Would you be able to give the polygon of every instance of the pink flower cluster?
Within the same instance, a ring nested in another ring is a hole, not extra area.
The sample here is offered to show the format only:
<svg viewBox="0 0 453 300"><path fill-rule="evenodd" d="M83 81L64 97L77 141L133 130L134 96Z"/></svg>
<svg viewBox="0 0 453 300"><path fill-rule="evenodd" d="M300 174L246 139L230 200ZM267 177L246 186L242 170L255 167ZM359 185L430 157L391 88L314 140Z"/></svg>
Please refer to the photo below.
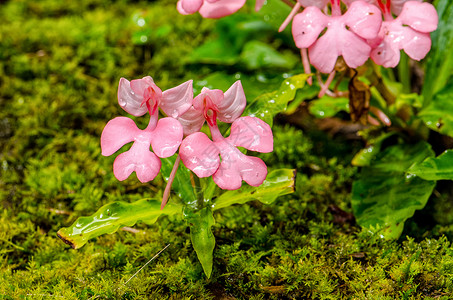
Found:
<svg viewBox="0 0 453 300"><path fill-rule="evenodd" d="M160 171L161 165L160 158L170 157L178 151L184 165L200 177L212 176L215 183L223 189L234 190L242 186L242 180L253 186L260 186L267 176L267 167L261 159L243 154L237 147L243 147L249 150L261 152L271 152L273 148L273 136L269 125L256 117L241 117L246 105L246 98L240 81L235 82L224 94L221 90L204 88L198 97L193 97L192 80L164 92L156 85L150 76L140 79L129 81L121 77L118 90L118 103L125 111L134 116L142 116L148 112L150 116L149 123L146 129L142 130L137 127L132 119L125 117L117 117L109 121L102 132L101 139L102 156L110 156L126 144L133 142L129 150L118 155L114 162L113 169L115 177L121 181L126 179L135 171L140 182L147 182L154 179ZM232 123L230 136L224 138L218 129L217 121ZM199 132L206 120L211 133L212 141L206 134ZM168 117L159 118L159 107Z"/></svg>
<svg viewBox="0 0 453 300"><path fill-rule="evenodd" d="M412 59L419 60L425 57L431 46L431 42L429 34L437 28L438 18L437 13L433 5L419 1L395 0L342 0L347 7L346 13L342 14L340 0L330 0L331 14L327 14L327 8L328 0L299 0L298 6L305 6L303 12L295 15L292 25L292 33L297 47L303 50L308 49L309 62L318 70L323 73L329 73L333 71L337 58L341 55L348 67L355 68L364 64L369 57L377 64L387 67L394 67L399 63L400 55L400 50L404 50ZM394 19L393 14L398 15Z"/></svg>

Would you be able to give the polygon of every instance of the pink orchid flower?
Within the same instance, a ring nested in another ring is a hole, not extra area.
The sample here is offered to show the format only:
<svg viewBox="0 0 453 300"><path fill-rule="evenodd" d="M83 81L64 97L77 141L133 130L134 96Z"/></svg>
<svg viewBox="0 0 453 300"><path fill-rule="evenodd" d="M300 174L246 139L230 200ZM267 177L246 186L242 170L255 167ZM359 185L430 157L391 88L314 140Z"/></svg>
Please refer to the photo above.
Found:
<svg viewBox="0 0 453 300"><path fill-rule="evenodd" d="M204 87L199 95L193 99L193 106L184 114L178 118L184 129L184 135L188 135L196 132L200 130L206 119L211 125L215 125L217 118L221 121L227 123L231 123L241 115L246 105L246 97L242 85L240 81L236 81L225 93L217 89L211 90ZM210 113L215 114L211 117L207 116Z"/></svg>
<svg viewBox="0 0 453 300"><path fill-rule="evenodd" d="M381 8L384 12L385 21L383 23L377 39L369 40L370 45L374 48L371 53L372 60L377 64L388 68L392 68L398 65L400 58L400 50L404 50L411 59L418 60L424 58L431 48L431 41L429 33L433 31L437 28L438 20L437 12L432 4L413 1L405 2L402 11L398 17L394 20L390 10L390 0L385 5L379 0Z"/></svg>
<svg viewBox="0 0 453 300"><path fill-rule="evenodd" d="M179 152L183 163L199 177L213 176L214 181L221 189L234 190L240 188L243 180L253 186L260 186L267 176L267 167L261 159L243 154L237 147L243 147L248 150L266 153L273 151L273 136L269 125L256 117L240 117L245 107L245 97L240 82L236 82L224 95L220 90L211 90L205 89L194 101L194 111L202 111L203 118L207 121L212 137L212 142L205 133L197 132L191 134L183 140ZM226 122L232 122L231 133L227 138L223 137L217 126L217 119ZM226 94L230 91L230 96Z"/></svg>
<svg viewBox="0 0 453 300"><path fill-rule="evenodd" d="M121 107L129 113L138 117L149 111L150 115L149 123L146 129L140 130L130 118L124 117L118 117L109 121L102 132L101 139L102 156L110 156L127 143L133 142L131 148L117 157L114 162L113 169L115 177L121 181L125 180L135 171L139 180L144 183L153 180L160 171L161 163L159 159L171 156L178 150L183 138L183 127L176 119L169 117L158 119L159 114L156 108L160 107L168 115L177 117L190 108L193 96L192 81L189 81L169 90L162 92L154 83L150 76L141 79L129 81L121 77L118 92L118 101ZM154 153L149 150L151 146Z"/></svg>
<svg viewBox="0 0 453 300"><path fill-rule="evenodd" d="M390 10L393 14L398 15L401 13L403 6L405 2L412 1L423 2L423 0L388 0L387 3L390 8ZM375 5L379 6L379 1L377 0L360 0L371 4L375 4ZM352 2L359 1L357 0L343 0L343 1L348 7Z"/></svg>
<svg viewBox="0 0 453 300"><path fill-rule="evenodd" d="M154 82L151 76L147 76L143 78L130 81L124 78L120 79L118 91L118 103L125 111L134 116L143 116L147 111L152 115L156 113L157 107L159 107L169 116L175 118L181 115L191 107L193 98L192 79L176 87L170 89L163 92Z"/></svg>
<svg viewBox="0 0 453 300"><path fill-rule="evenodd" d="M352 3L345 14L341 15L340 0L331 0L332 4L332 16L325 15L318 7L311 6L306 8L302 13L296 15L293 20L292 29L293 37L298 48L308 48L310 63L323 73L329 73L333 71L337 58L342 55L348 67L355 68L364 64L370 55L371 47L367 44L366 39L372 39L376 37L378 33L382 23L380 10L375 6L362 1L356 1ZM326 32L320 37L321 32L327 28Z"/></svg>
<svg viewBox="0 0 453 300"><path fill-rule="evenodd" d="M246 0L179 0L177 3L177 9L181 14L185 15L192 14L198 11L202 17L207 18L219 18L227 16L232 14L237 11L245 4Z"/></svg>

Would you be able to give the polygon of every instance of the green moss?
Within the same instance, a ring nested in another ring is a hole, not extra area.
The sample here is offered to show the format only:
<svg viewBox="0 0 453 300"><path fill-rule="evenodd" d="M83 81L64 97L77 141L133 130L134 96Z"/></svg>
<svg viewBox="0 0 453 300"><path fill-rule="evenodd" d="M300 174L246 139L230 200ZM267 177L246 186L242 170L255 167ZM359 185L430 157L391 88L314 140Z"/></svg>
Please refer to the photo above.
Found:
<svg viewBox="0 0 453 300"><path fill-rule="evenodd" d="M152 226L141 224L134 226L137 232L121 231L92 240L79 250L72 250L56 237L57 230L74 222L78 216L91 214L102 205L116 200L131 201L161 194L162 184L160 178L143 186L133 177L120 183L112 175L113 158L100 156L99 136L107 121L116 115L126 115L116 104L117 81L120 77L135 78L151 74L164 90L190 78L200 79L217 67L187 64L184 57L209 36L215 20L203 20L198 16L180 16L175 9L175 1L153 2L90 0L72 2L55 0L37 1L18 0L1 4L0 56L0 299L47 299L51 296L69 299L219 299L224 298L253 299L450 299L453 292L453 248L444 234L451 239L453 227L449 209L450 192L442 188L432 204L422 212L434 220L432 227L415 218L407 227L406 234L413 237L390 242L359 229L350 216L349 192L357 169L349 166L354 147L320 132L305 132L286 125L275 126L275 152L260 155L270 168L293 167L298 169L295 194L282 197L269 207L256 202L215 211L216 224L213 229L217 241L212 278L206 279L191 244L187 226L181 217L164 217ZM131 18L136 12L145 16L151 31L148 42L141 45L132 43L134 34L140 30ZM170 247L126 284L133 274L168 243Z"/></svg>

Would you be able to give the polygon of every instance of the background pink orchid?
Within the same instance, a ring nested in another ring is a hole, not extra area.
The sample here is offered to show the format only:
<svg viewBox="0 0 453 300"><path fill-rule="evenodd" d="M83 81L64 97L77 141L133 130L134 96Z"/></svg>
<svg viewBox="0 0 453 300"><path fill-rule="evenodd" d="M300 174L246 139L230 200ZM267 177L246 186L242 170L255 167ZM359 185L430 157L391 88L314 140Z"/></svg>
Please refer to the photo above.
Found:
<svg viewBox="0 0 453 300"><path fill-rule="evenodd" d="M306 8L303 12L295 16L292 25L292 32L297 48L308 48L310 62L321 72L325 73L329 73L333 71L337 58L342 55L348 67L355 68L365 63L370 56L371 48L365 40L376 38L382 23L380 10L375 6L362 1L357 1L352 3L344 15L341 15L339 1L335 1L335 3L332 7L332 16L325 15L319 8L311 6ZM320 37L319 36L326 27L327 31Z"/></svg>
<svg viewBox="0 0 453 300"><path fill-rule="evenodd" d="M383 6L386 10L384 14L386 19L383 23L381 29L377 38L368 42L374 47L371 53L372 60L377 64L388 68L397 66L400 59L400 50L404 50L411 59L418 60L424 58L431 48L431 39L429 33L437 29L438 19L437 13L433 5L426 3L421 3L414 1L405 2L400 15L395 20L387 8Z"/></svg>
<svg viewBox="0 0 453 300"><path fill-rule="evenodd" d="M207 18L219 18L227 16L232 14L237 11L245 4L246 0L179 0L177 3L177 9L181 14L185 15L192 14L198 11L202 17ZM257 4L259 7L260 3Z"/></svg>
<svg viewBox="0 0 453 300"><path fill-rule="evenodd" d="M181 116L178 119L184 127L184 135L188 135L196 132L200 130L206 120L214 124L218 118L221 121L227 123L231 123L241 115L245 108L246 104L246 97L242 85L240 81L236 81L225 93L217 89L211 90L204 87L199 95L193 99L193 106L185 113ZM209 117L207 113L213 113L215 117Z"/></svg>

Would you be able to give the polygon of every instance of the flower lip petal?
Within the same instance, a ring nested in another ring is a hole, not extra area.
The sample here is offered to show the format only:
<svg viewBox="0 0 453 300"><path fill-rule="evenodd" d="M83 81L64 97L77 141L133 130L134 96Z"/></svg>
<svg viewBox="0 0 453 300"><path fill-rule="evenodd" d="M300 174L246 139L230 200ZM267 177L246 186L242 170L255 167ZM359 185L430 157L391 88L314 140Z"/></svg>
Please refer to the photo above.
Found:
<svg viewBox="0 0 453 300"><path fill-rule="evenodd" d="M189 13L187 14L192 14L198 11L202 5L203 4L203 0L180 0L181 4L181 6L185 12Z"/></svg>
<svg viewBox="0 0 453 300"><path fill-rule="evenodd" d="M303 12L296 15L293 20L292 27L292 32L295 43L298 48L307 48L314 44L318 38L320 34L327 26L329 18L321 12L319 8L311 6L306 8Z"/></svg>
<svg viewBox="0 0 453 300"><path fill-rule="evenodd" d="M130 83L126 78L121 78L119 84L117 96L118 98L118 104L128 113L135 116L140 116L144 115L147 111L147 107L141 105L143 100L143 94L136 94L131 88Z"/></svg>
<svg viewBox="0 0 453 300"><path fill-rule="evenodd" d="M273 152L273 135L270 126L266 123L260 119L255 117L245 116L247 117L242 117L233 122L231 129L231 135L225 139L232 144L238 147L243 147L249 150L264 153Z"/></svg>
<svg viewBox="0 0 453 300"><path fill-rule="evenodd" d="M400 14L397 19L404 24L409 26L417 31L426 33L431 32L437 29L438 23L438 17L437 12L435 8L432 4L428 3L421 3L413 1L409 1L404 4L401 14Z"/></svg>
<svg viewBox="0 0 453 300"><path fill-rule="evenodd" d="M178 149L182 141L183 135L183 128L181 124L176 119L169 117L159 120L155 129L153 130L151 138L151 145L154 152L158 157L164 158L172 156Z"/></svg>
<svg viewBox="0 0 453 300"><path fill-rule="evenodd" d="M109 156L117 151L124 145L130 142L134 141L135 137L140 134L143 130L138 129L133 120L129 118L125 117L116 117L108 122L105 126L101 135L101 147L103 156Z"/></svg>
<svg viewBox="0 0 453 300"><path fill-rule="evenodd" d="M207 177L213 175L218 168L220 163L219 150L215 144L204 133L196 132L185 138L181 144L179 154L180 152L181 159L185 166L194 172L199 177Z"/></svg>
<svg viewBox="0 0 453 300"><path fill-rule="evenodd" d="M122 181L126 179L135 171L139 180L143 183L153 180L159 172L161 167L161 162L154 153L149 151L149 145L138 143L134 143L129 151L127 151L121 154L115 159L113 167L115 177L119 180Z"/></svg>
<svg viewBox="0 0 453 300"><path fill-rule="evenodd" d="M365 39L374 39L378 34L381 27L382 19L381 13L378 7L374 5L369 4L362 1L353 2L344 15L341 17L345 24L349 27L352 32Z"/></svg>

